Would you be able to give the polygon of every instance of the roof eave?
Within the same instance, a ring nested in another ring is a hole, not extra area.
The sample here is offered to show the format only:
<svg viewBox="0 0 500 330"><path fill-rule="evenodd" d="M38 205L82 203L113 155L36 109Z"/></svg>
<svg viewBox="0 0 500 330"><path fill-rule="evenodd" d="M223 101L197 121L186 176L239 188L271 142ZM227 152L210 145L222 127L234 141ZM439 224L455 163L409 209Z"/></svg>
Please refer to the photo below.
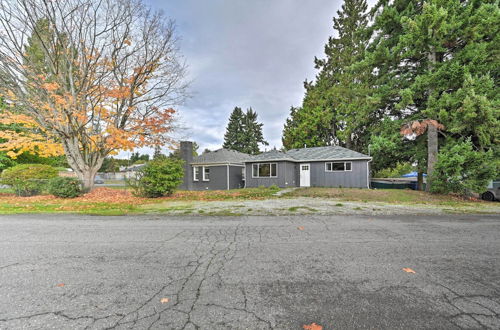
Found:
<svg viewBox="0 0 500 330"><path fill-rule="evenodd" d="M233 166L244 166L244 162L200 162L198 163L192 162L188 165L197 166L224 166L228 165Z"/></svg>
<svg viewBox="0 0 500 330"><path fill-rule="evenodd" d="M316 159L306 159L296 160L296 162L315 162L336 161L355 160L372 160L372 157L343 157L341 158L334 158Z"/></svg>
<svg viewBox="0 0 500 330"><path fill-rule="evenodd" d="M250 160L246 160L245 163L249 163L264 162L272 162L283 161L296 162L296 160L294 159L287 158L285 159L260 159L254 160L256 159Z"/></svg>
<svg viewBox="0 0 500 330"><path fill-rule="evenodd" d="M252 160L248 160L244 162L246 163L267 162L287 161L292 162L302 163L305 162L315 162L334 161L355 160L370 160L370 161L374 158L370 157L345 157L341 158L336 158L314 159L268 159Z"/></svg>

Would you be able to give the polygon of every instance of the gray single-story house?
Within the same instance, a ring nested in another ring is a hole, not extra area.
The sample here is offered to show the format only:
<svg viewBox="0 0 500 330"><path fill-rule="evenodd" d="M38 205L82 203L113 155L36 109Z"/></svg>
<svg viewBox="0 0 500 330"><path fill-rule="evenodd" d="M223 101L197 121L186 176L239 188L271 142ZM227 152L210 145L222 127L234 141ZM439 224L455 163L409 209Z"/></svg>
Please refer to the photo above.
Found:
<svg viewBox="0 0 500 330"><path fill-rule="evenodd" d="M370 167L371 157L339 146L335 146L294 149L285 152L274 150L256 155L250 155L231 150L221 149L193 157L192 148L192 142L182 140L180 149L181 156L184 161L184 179L180 189L187 190L223 190L276 185L283 188L288 187L329 187L370 188Z"/></svg>
<svg viewBox="0 0 500 330"><path fill-rule="evenodd" d="M183 182L179 188L183 190L223 190L244 188L244 181L245 165L244 161L250 159L250 155L231 150L221 149L214 151L206 152L198 156L193 157L192 141L181 141L180 146L181 157L184 161L184 177Z"/></svg>
<svg viewBox="0 0 500 330"><path fill-rule="evenodd" d="M274 150L254 156L245 161L246 169L246 187L254 187L275 185L281 187L334 187L357 188L370 188L370 156L338 146L327 146L325 147L318 147L294 149L285 152Z"/></svg>

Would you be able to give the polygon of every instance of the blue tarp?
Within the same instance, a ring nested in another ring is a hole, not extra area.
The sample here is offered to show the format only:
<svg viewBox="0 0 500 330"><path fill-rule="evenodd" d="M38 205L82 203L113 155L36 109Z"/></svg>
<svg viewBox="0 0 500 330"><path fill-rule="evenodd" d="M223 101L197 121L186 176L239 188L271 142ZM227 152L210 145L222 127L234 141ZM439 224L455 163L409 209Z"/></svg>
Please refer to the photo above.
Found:
<svg viewBox="0 0 500 330"><path fill-rule="evenodd" d="M402 177L418 177L418 172L414 171L415 172L412 172L402 175ZM425 177L428 175L424 173L423 176Z"/></svg>

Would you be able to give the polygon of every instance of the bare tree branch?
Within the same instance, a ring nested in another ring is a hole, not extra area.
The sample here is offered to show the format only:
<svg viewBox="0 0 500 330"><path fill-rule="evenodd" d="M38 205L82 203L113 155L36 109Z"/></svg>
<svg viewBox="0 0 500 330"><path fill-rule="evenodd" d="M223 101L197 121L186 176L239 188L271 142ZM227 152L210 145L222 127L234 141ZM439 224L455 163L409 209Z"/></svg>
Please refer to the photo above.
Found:
<svg viewBox="0 0 500 330"><path fill-rule="evenodd" d="M30 116L45 130L58 139L63 146L71 166L89 185L105 156L117 150L169 143L169 133L173 128L174 112L171 108L181 103L186 95L187 84L184 79L186 72L186 66L178 49L174 23L162 14L151 10L139 0L12 0L0 2L0 94L16 103L17 109Z"/></svg>

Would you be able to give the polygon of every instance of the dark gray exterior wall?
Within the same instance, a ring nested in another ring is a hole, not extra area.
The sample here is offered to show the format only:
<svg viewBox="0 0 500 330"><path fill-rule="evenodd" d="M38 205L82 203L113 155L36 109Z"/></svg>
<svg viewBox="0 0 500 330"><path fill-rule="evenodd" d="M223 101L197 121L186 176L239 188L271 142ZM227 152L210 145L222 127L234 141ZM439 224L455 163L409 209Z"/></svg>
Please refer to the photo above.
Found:
<svg viewBox="0 0 500 330"><path fill-rule="evenodd" d="M229 166L229 189L237 189L244 188L244 184L242 171L244 170L244 166Z"/></svg>
<svg viewBox="0 0 500 330"><path fill-rule="evenodd" d="M210 181L202 181L202 167L200 164L200 176L199 181L193 181L193 176L191 175L192 184L191 185L191 190L228 190L228 165L208 166L204 166L210 169ZM244 183L242 179L242 166L233 166L229 165L229 189L236 189L244 187ZM191 167L191 173L193 170L193 166L197 166L194 163Z"/></svg>
<svg viewBox="0 0 500 330"><path fill-rule="evenodd" d="M311 173L310 182L312 187L333 187L356 188L368 188L367 184L369 182L367 177L368 173L367 166L368 168L368 161L364 160L355 160L351 161L348 161L352 163L352 171L336 172L325 172L325 162L310 162Z"/></svg>
<svg viewBox="0 0 500 330"><path fill-rule="evenodd" d="M220 166L209 166L210 170L210 181L203 181L202 169L200 165L200 176L199 181L193 181L193 177L191 175L192 186L191 190L227 190L227 165L222 165ZM193 170L193 166L190 166L192 172Z"/></svg>
<svg viewBox="0 0 500 330"><path fill-rule="evenodd" d="M277 178L252 178L252 163L246 163L246 188L255 188L261 186L265 186L267 187L273 185L284 188L285 187L294 187L298 185L297 177L297 171L298 167L296 163L285 161L280 161L270 162L263 161L254 163L277 163Z"/></svg>
<svg viewBox="0 0 500 330"><path fill-rule="evenodd" d="M325 162L310 162L296 163L284 161L270 163L278 163L278 178L252 178L252 163L246 163L246 176L247 180L246 185L247 188L276 185L282 188L300 186L300 172L299 168L300 164L310 164L310 183L311 187L334 187L357 188L367 188L368 180L367 176L368 174L367 168L370 164L365 160L352 160L352 171L338 172L325 172ZM261 163L267 163L264 161Z"/></svg>

